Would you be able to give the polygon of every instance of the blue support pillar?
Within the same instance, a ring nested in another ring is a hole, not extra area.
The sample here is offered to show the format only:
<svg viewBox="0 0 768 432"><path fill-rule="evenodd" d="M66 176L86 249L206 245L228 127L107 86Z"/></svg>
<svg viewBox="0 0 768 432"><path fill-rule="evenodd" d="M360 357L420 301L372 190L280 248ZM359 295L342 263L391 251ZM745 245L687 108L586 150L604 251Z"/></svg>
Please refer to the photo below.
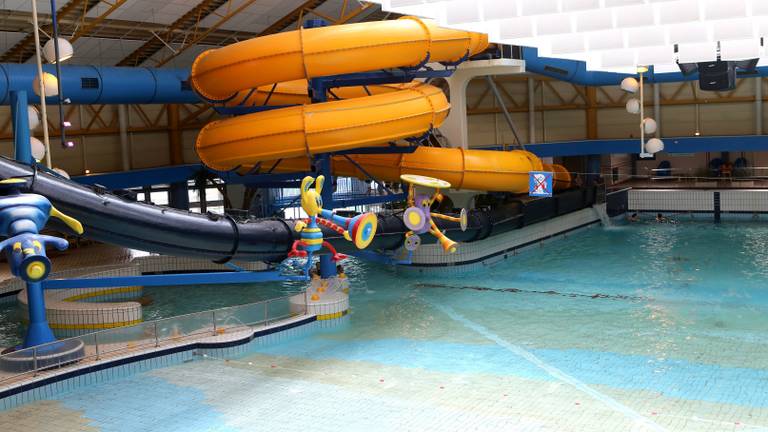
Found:
<svg viewBox="0 0 768 432"><path fill-rule="evenodd" d="M323 200L323 207L331 210L334 208L333 197L333 177L331 169L331 162L329 154L320 154L315 159L315 170L318 175L323 175L326 180L325 186L321 192L321 196ZM326 88L322 81L317 79L311 79L309 82L311 98L313 103L327 102ZM332 259L332 255L324 254L320 256L320 275L323 279L337 276L336 264ZM328 26L327 22L322 19L304 21L304 28L314 28Z"/></svg>
<svg viewBox="0 0 768 432"><path fill-rule="evenodd" d="M335 207L333 200L333 178L331 170L331 162L329 154L321 154L316 157L315 162L316 171L318 175L322 175L326 177L325 186L321 191L321 195L323 202L323 208L332 209ZM320 275L322 279L333 277L337 275L336 267L336 263L332 260L332 256L328 254L320 255Z"/></svg>
<svg viewBox="0 0 768 432"><path fill-rule="evenodd" d="M587 155L587 167L586 172L588 173L585 184L590 185L594 184L596 179L600 176L601 162L601 155Z"/></svg>
<svg viewBox="0 0 768 432"><path fill-rule="evenodd" d="M56 340L48 324L46 316L44 296L42 284L39 282L33 283L27 282L27 297L28 303L29 323L26 335L24 341L23 348L45 344Z"/></svg>
<svg viewBox="0 0 768 432"><path fill-rule="evenodd" d="M188 185L186 181L182 182L176 182L170 184L169 196L169 201L170 207L183 210L189 210L189 196Z"/></svg>
<svg viewBox="0 0 768 432"><path fill-rule="evenodd" d="M30 133L28 109L28 100L26 91L13 91L10 93L11 99L11 110L13 122L14 144L14 158L18 161L27 164L31 164L34 162L31 150Z"/></svg>

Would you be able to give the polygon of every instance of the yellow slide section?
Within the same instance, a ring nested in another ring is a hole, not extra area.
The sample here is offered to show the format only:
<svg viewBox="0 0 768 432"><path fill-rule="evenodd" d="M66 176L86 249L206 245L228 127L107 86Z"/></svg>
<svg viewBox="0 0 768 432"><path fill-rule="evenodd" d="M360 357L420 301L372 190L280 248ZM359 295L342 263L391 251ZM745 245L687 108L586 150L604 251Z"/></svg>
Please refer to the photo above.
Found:
<svg viewBox="0 0 768 432"><path fill-rule="evenodd" d="M417 66L427 59L433 62L451 62L483 51L488 44L486 35L437 27L432 21L409 17L397 20L305 29L257 38L202 53L193 63L190 81L195 90L208 99L231 105L302 105L239 116L213 122L202 129L197 139L196 150L202 161L211 168L221 170L250 167L257 163L280 159L279 171L308 169L308 155L381 145L410 137L419 136L441 125L448 113L450 106L442 90L427 84L415 82L406 84L334 89L332 96L342 100L308 105L307 80L316 77L403 67ZM398 181L402 173L427 175L447 180L456 188L496 191L527 192L529 171L542 169L541 160L526 151L501 152L420 147L414 153L354 156L353 160L367 172L385 181ZM335 175L368 176L346 158L334 157L333 167Z"/></svg>

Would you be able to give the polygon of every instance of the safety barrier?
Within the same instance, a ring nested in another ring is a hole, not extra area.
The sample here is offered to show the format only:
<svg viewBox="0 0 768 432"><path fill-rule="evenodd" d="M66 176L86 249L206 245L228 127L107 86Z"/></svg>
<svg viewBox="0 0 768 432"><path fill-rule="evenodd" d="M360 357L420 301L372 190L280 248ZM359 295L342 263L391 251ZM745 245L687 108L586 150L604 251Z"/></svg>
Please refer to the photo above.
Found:
<svg viewBox="0 0 768 432"><path fill-rule="evenodd" d="M126 356L135 352L183 345L200 339L212 337L225 338L240 335L244 337L252 335L254 328L267 327L277 322L307 314L306 305L302 311L291 310L290 295L260 302L189 314L122 327L99 331L28 348L0 355L0 386L27 377L49 372L75 363L83 365ZM63 350L72 350L72 355L60 355Z"/></svg>
<svg viewBox="0 0 768 432"><path fill-rule="evenodd" d="M676 212L709 213L715 212L715 197L719 196L720 210L724 213L744 213L749 214L768 213L768 190L758 190L752 189L748 190L730 189L711 190L691 189L632 189L629 193L628 210L651 212Z"/></svg>
<svg viewBox="0 0 768 432"><path fill-rule="evenodd" d="M617 190L606 193L606 210L609 217L613 217L618 216L627 212L629 205L629 193L632 188L625 188L623 189Z"/></svg>

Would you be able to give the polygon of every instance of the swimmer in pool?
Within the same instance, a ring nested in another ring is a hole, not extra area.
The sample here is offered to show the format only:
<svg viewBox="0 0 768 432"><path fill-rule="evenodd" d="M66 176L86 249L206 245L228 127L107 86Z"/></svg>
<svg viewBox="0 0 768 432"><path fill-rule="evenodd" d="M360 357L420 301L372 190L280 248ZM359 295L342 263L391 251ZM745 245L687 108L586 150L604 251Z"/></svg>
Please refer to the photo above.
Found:
<svg viewBox="0 0 768 432"><path fill-rule="evenodd" d="M637 222L641 219L639 219L638 213L633 213L632 215L628 217L628 221L631 222Z"/></svg>
<svg viewBox="0 0 768 432"><path fill-rule="evenodd" d="M656 222L661 223L668 222L668 219L664 217L661 213L657 213L656 219Z"/></svg>

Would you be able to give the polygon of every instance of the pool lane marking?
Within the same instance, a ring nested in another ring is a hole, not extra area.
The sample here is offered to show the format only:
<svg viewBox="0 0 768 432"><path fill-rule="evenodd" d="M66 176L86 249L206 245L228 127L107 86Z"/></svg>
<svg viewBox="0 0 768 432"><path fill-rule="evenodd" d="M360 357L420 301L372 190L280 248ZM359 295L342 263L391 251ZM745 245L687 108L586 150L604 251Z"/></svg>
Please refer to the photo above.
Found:
<svg viewBox="0 0 768 432"><path fill-rule="evenodd" d="M458 313L452 307L429 302L435 307L445 313L452 319L456 321L516 355L523 358L543 370L555 379L570 385L587 394L596 400L634 420L656 431L667 431L667 429L647 418L629 407L624 405L607 395L601 393L576 378L545 362L532 353L519 346L512 344L489 330L485 327L466 318Z"/></svg>

